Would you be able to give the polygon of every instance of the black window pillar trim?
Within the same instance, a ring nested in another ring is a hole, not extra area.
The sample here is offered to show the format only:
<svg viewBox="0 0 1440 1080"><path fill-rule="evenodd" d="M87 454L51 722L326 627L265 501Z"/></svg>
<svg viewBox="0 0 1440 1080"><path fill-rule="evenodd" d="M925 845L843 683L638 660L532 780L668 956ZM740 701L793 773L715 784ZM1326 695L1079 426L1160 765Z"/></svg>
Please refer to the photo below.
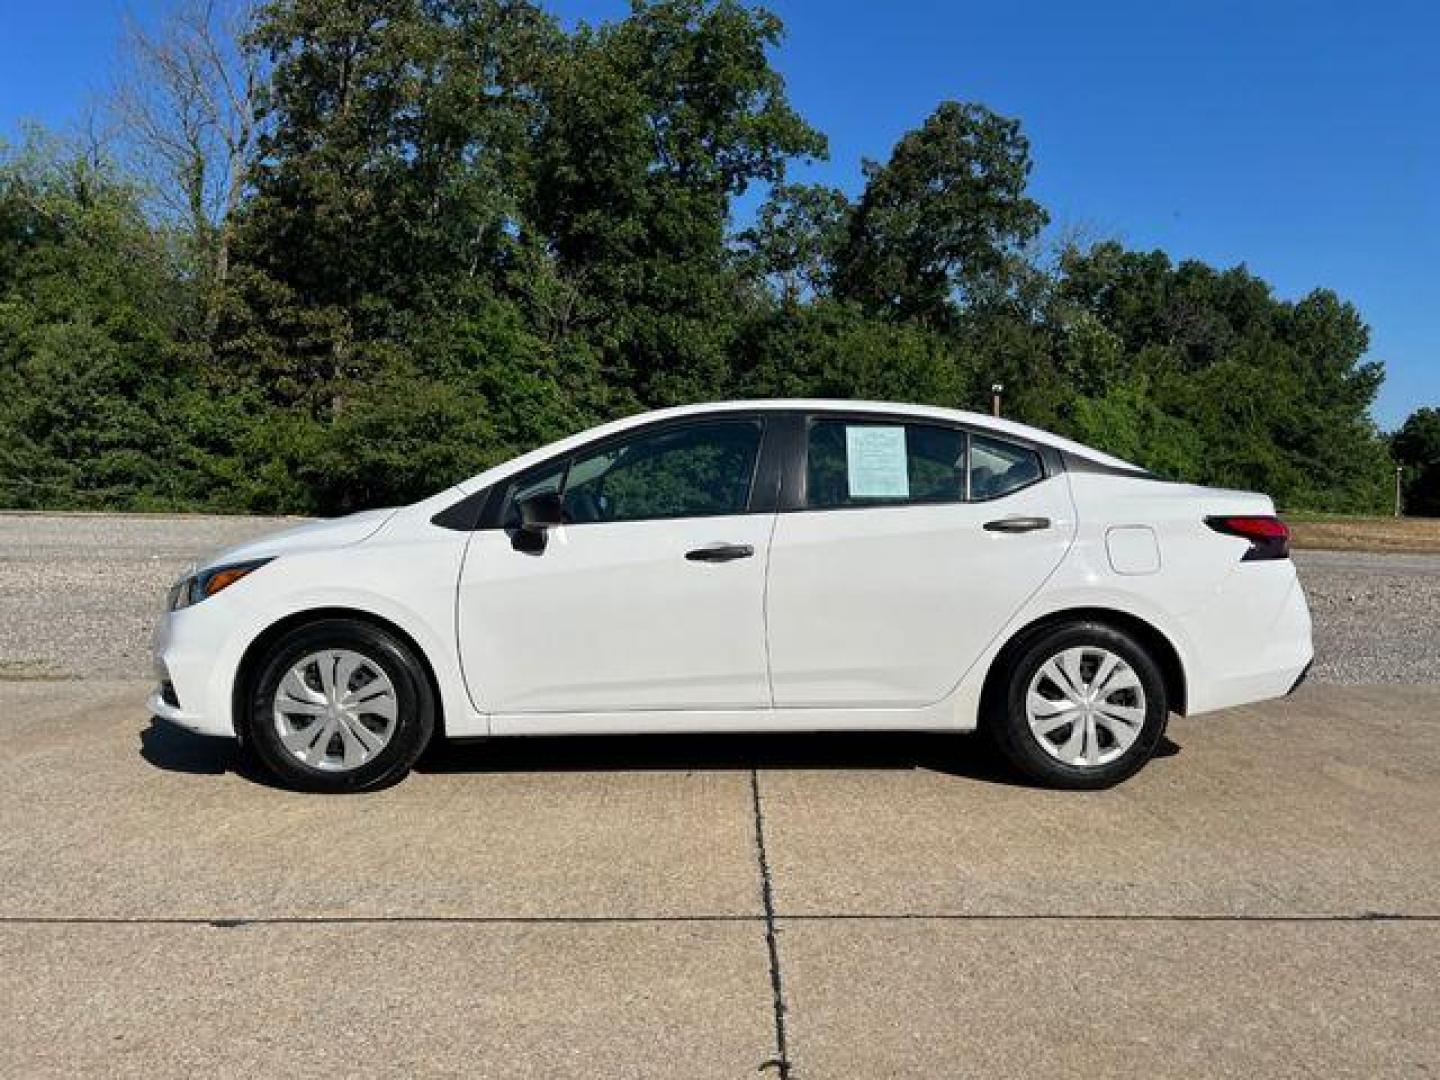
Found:
<svg viewBox="0 0 1440 1080"><path fill-rule="evenodd" d="M462 532L470 532L478 528L484 514L487 503L492 495L492 489L487 487L474 492L466 496L432 516L431 523L439 527Z"/></svg>
<svg viewBox="0 0 1440 1080"><path fill-rule="evenodd" d="M757 462L752 479L746 513L774 513L780 507L784 494L785 469L791 453L784 417L778 415L756 414L735 416L740 419L758 419L761 424L761 440Z"/></svg>
<svg viewBox="0 0 1440 1080"><path fill-rule="evenodd" d="M807 441L809 414L799 411L784 411L775 413L774 421L779 462L779 487L776 511L789 512L804 509L806 495Z"/></svg>

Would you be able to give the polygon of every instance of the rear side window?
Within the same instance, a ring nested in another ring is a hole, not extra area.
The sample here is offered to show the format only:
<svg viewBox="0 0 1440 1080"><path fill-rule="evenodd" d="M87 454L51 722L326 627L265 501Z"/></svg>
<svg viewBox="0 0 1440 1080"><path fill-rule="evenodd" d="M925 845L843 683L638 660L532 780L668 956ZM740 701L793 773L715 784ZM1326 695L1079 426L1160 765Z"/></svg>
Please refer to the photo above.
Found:
<svg viewBox="0 0 1440 1080"><path fill-rule="evenodd" d="M1033 449L988 436L968 435L965 431L938 425L876 421L820 420L811 423L808 437L806 507L816 509L977 501L999 498L1045 478L1040 456Z"/></svg>
<svg viewBox="0 0 1440 1080"><path fill-rule="evenodd" d="M966 436L964 431L935 425L821 420L810 425L808 442L806 503L809 508L823 509L854 506L873 506L957 502L965 500Z"/></svg>
<svg viewBox="0 0 1440 1080"><path fill-rule="evenodd" d="M1029 448L986 436L974 435L971 442L970 498L975 502L1002 497L1043 479L1044 473L1039 455Z"/></svg>

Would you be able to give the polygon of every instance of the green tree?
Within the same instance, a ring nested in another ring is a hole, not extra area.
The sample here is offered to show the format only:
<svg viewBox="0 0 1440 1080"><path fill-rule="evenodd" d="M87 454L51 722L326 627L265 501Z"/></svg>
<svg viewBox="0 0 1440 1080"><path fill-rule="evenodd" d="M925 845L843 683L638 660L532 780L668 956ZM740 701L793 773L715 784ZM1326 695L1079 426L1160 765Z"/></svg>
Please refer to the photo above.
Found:
<svg viewBox="0 0 1440 1080"><path fill-rule="evenodd" d="M1268 284L1241 267L1220 271L1193 260L1175 265L1163 252L1133 253L1112 242L1061 255L1056 292L1070 325L1078 311L1095 320L1111 335L1099 354L1081 362L1093 384L1078 383L1090 395L1101 371L1108 386L1145 384L1144 400L1197 434L1205 451L1183 479L1268 491L1286 506L1370 512L1384 507L1386 476L1384 447L1368 413L1383 374L1378 364L1364 360L1369 332L1354 307L1321 289L1294 303L1275 298ZM1172 461L1193 460L1191 448L1158 444L1151 452Z"/></svg>
<svg viewBox="0 0 1440 1080"><path fill-rule="evenodd" d="M527 216L556 254L559 273L589 296L599 317L591 332L604 342L605 377L640 406L721 397L728 389L735 314L748 288L726 243L731 199L755 182L779 182L791 157L824 154L825 142L791 107L767 54L780 38L781 24L772 14L729 0L657 0L636 3L627 19L597 28L581 27L549 74L544 97L548 116L537 138L535 179Z"/></svg>
<svg viewBox="0 0 1440 1080"><path fill-rule="evenodd" d="M533 5L513 0L274 0L264 11L252 37L273 63L261 160L253 178L255 191L245 216L245 253L250 264L293 289L307 304L340 306L366 323L361 331L383 326L388 309L422 303L449 281L475 276L499 263L509 249L523 158L537 114L532 73L559 44L554 22Z"/></svg>
<svg viewBox="0 0 1440 1080"><path fill-rule="evenodd" d="M1142 464L1163 477L1177 479L1200 476L1204 469L1205 451L1199 432L1188 422L1170 415L1156 405L1142 382L1116 386L1101 396L1081 398L1075 403L1072 431L1077 439L1130 461Z"/></svg>
<svg viewBox="0 0 1440 1080"><path fill-rule="evenodd" d="M793 308L806 298L817 298L830 294L836 257L844 241L846 223L852 207L842 191L822 185L782 184L774 186L757 212L754 224L739 235L739 243L749 262L749 271L771 287L784 305Z"/></svg>
<svg viewBox="0 0 1440 1080"><path fill-rule="evenodd" d="M276 0L264 8L251 39L273 65L262 156L242 219L217 383L262 399L262 407L228 436L250 475L290 477L286 506L326 510L414 497L444 478L475 471L525 442L593 418L592 408L604 398L593 353L581 343L531 331L526 312L556 279L522 215L542 108L539 83L564 41L553 20L533 4L511 0L364 0ZM253 506L271 484L240 496Z"/></svg>
<svg viewBox="0 0 1440 1080"><path fill-rule="evenodd" d="M178 428L172 407L173 391L187 373L186 357L177 343L181 336L171 250L144 218L139 191L104 164L37 135L19 149L0 148L0 433L0 497L10 506L146 507L183 501L194 495L172 472Z"/></svg>
<svg viewBox="0 0 1440 1080"><path fill-rule="evenodd" d="M899 140L886 164L865 162L866 188L850 220L847 240L838 257L838 293L872 310L944 326L953 322L955 294L972 299L1002 294L1011 286L1022 249L1048 221L1044 210L1025 193L1030 171L1029 145L1017 121L1000 116L980 105L945 102L918 128Z"/></svg>
<svg viewBox="0 0 1440 1080"><path fill-rule="evenodd" d="M1412 413L1392 438L1392 450L1396 460L1405 465L1422 466L1440 462L1440 408L1422 407Z"/></svg>
<svg viewBox="0 0 1440 1080"><path fill-rule="evenodd" d="M1404 509L1407 513L1422 516L1440 516L1440 408L1422 407L1411 414L1391 439L1391 449L1394 459L1405 471Z"/></svg>
<svg viewBox="0 0 1440 1080"><path fill-rule="evenodd" d="M568 31L532 0L267 0L240 36L209 7L184 7L174 34L147 38L132 113L174 153L140 165L147 184L89 154L36 145L0 158L0 496L13 505L195 506L324 512L409 500L560 434L639 407L741 395L887 398L983 409L991 383L1004 383L1006 415L1070 433L1181 479L1268 490L1287 507L1372 511L1386 505L1391 466L1368 414L1383 372L1365 358L1369 333L1355 308L1323 289L1289 302L1244 267L1221 269L1110 243L1067 248L1052 265L1033 254L1046 213L1028 194L1029 147L1018 123L978 105L946 102L866 172L857 201L829 187L786 183L790 162L825 153L824 139L795 112L770 58L783 29L774 15L734 0L639 0L622 19ZM1393 443L1409 469L1411 507L1431 506L1433 410L1411 420ZM752 222L734 221L736 198L758 184L768 190ZM181 204L157 210L157 182ZM234 77L244 92L219 98Z"/></svg>
<svg viewBox="0 0 1440 1080"><path fill-rule="evenodd" d="M779 310L749 323L737 349L739 394L748 397L824 397L909 401L961 408L978 398L979 367L946 337L923 326L873 318L852 302L825 300L793 311Z"/></svg>

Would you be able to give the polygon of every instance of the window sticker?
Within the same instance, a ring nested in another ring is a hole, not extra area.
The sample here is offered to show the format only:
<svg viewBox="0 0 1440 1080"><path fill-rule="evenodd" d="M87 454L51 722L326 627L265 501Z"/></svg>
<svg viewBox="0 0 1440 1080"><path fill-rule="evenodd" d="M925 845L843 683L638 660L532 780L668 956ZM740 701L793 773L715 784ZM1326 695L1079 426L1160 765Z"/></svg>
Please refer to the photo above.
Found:
<svg viewBox="0 0 1440 1080"><path fill-rule="evenodd" d="M905 429L901 426L867 426L846 426L846 445L849 494L851 498L906 499L909 495Z"/></svg>

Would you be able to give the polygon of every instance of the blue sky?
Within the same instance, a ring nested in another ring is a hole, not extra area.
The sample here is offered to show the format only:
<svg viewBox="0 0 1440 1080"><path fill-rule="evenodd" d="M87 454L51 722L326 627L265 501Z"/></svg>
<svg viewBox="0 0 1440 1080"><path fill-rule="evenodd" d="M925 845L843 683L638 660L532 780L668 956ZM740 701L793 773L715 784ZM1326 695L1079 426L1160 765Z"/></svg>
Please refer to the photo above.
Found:
<svg viewBox="0 0 1440 1080"><path fill-rule="evenodd" d="M884 158L897 137L945 98L979 101L1023 121L1035 159L1033 190L1060 227L1226 266L1244 262L1290 299L1322 285L1355 302L1372 328L1372 356L1386 362L1387 379L1374 412L1382 427L1391 428L1419 405L1440 406L1440 6L1419 2L1256 0L1252 2L949 2L929 0L769 0L788 28L776 58L798 110L830 137L831 160L798 171L856 192L861 157ZM158 0L0 0L0 133L11 134L23 118L64 126L102 90L124 11L146 18L161 6ZM628 9L624 0L551 0L549 6L568 21L614 18Z"/></svg>

